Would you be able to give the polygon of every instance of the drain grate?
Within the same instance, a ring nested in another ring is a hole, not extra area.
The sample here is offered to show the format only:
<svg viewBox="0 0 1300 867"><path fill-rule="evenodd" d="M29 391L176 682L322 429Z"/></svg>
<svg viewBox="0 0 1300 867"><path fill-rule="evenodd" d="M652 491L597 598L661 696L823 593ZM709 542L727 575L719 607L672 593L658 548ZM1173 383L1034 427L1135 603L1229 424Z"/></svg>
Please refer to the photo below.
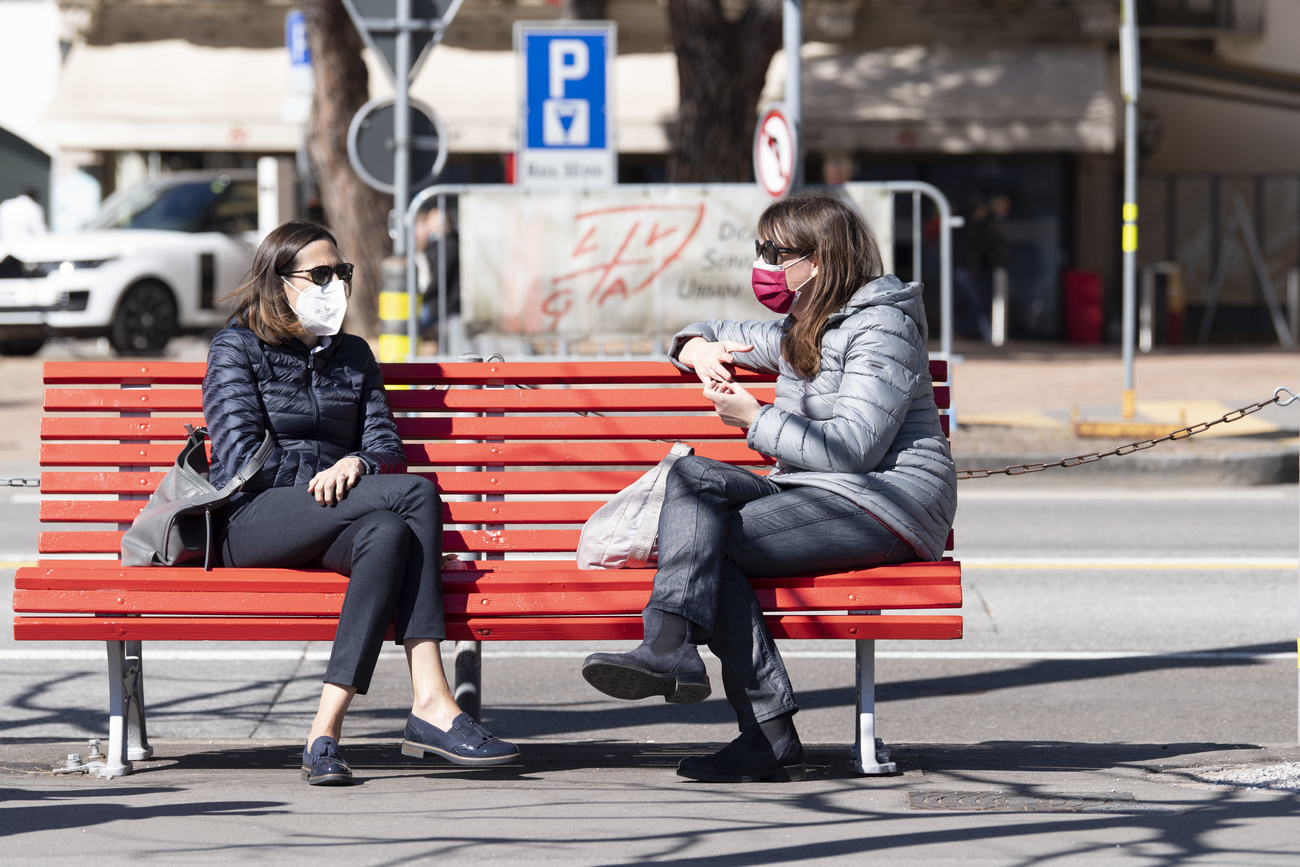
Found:
<svg viewBox="0 0 1300 867"><path fill-rule="evenodd" d="M968 812L1079 813L1174 813L1180 810L1162 805L1137 802L1131 794L1117 792L1106 795L1037 795L1002 792L965 792L953 791L933 792L913 791L908 793L910 806L917 810Z"/></svg>

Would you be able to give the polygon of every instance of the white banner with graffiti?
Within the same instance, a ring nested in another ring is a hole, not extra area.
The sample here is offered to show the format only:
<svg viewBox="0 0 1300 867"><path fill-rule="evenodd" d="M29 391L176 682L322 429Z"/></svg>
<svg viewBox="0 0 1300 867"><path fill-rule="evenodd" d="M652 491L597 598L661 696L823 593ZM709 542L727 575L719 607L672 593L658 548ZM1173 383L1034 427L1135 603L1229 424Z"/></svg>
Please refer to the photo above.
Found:
<svg viewBox="0 0 1300 867"><path fill-rule="evenodd" d="M757 217L770 200L756 185L663 185L581 192L506 190L475 191L459 196L462 314L469 329L509 334L569 337L668 336L695 321L712 318L769 319L774 315L757 303L750 287ZM892 195L871 184L850 184L842 192L861 210L881 246L886 272L892 271Z"/></svg>

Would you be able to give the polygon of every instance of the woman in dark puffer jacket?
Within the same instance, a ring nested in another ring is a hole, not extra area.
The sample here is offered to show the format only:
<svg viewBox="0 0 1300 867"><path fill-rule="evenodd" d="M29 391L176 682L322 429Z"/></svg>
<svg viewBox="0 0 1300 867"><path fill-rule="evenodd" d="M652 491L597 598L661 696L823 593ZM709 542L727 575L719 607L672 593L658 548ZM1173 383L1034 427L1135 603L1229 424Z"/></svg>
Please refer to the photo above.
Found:
<svg viewBox="0 0 1300 867"><path fill-rule="evenodd" d="M365 340L340 332L354 267L343 260L333 236L320 225L294 220L271 232L258 249L251 270L232 298L236 310L230 322L212 341L203 388L204 415L212 436L211 481L220 488L244 463L271 429L276 445L264 467L219 515L217 539L224 565L242 567L309 567L329 569L350 576L318 709L303 752L303 778L313 785L350 784L353 774L338 749L343 718L354 695L367 691L389 622L395 622L395 638L405 649L415 695L401 751L419 757L432 753L462 765L492 765L517 759L518 749L486 732L456 705L444 675L438 642L445 637L441 581L441 502L433 482L406 472L406 461L375 358Z"/></svg>

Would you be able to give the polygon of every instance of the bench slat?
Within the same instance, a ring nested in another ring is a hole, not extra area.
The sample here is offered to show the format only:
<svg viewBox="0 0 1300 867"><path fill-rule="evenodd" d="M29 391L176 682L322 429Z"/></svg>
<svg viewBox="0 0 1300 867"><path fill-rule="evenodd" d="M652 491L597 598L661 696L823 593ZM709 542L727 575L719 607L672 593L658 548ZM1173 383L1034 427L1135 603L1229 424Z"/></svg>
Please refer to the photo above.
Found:
<svg viewBox="0 0 1300 867"><path fill-rule="evenodd" d="M20 567L15 574L15 588L27 590L86 590L186 592L246 592L254 589L269 593L344 592L348 578L326 570L270 568L226 568L206 573L194 567L123 568L115 561L81 561L47 560L34 567ZM557 592L581 588L605 591L631 589L650 590L655 569L582 570L571 560L546 560L464 561L465 568L444 571L443 583L449 592ZM842 572L753 578L750 583L758 589L811 587L872 590L881 586L960 585L960 563L952 560L888 565Z"/></svg>
<svg viewBox="0 0 1300 867"><path fill-rule="evenodd" d="M394 383L455 384L472 385L482 382L486 371L508 382L535 382L609 384L624 382L670 381L687 376L659 361L623 361L601 360L598 374L593 374L591 362L517 362L389 363L384 365L385 380ZM200 384L206 367L203 362L131 361L104 361L91 364L78 361L49 361L43 365L43 380L46 385L75 384L98 384L124 382L135 384ZM931 360L928 366L932 379L937 382L947 380L947 361ZM741 369L742 376L755 375Z"/></svg>
<svg viewBox="0 0 1300 867"><path fill-rule="evenodd" d="M190 592L91 590L14 590L14 612L109 615L247 615L270 616L338 616L344 597L345 586L332 593L273 593L250 588L243 592L194 591ZM527 591L492 586L484 592L459 592L455 586L444 587L444 605L447 615L506 616L529 614L544 615L617 614L643 609L651 593L650 581L639 587L612 590L588 588L576 582L570 588ZM764 610L846 610L856 605L872 609L919 609L952 607L960 604L961 587L907 584L873 587L868 595L861 588L823 587L756 587L756 596Z"/></svg>
<svg viewBox="0 0 1300 867"><path fill-rule="evenodd" d="M585 417L565 416L490 418L396 418L397 429L404 441L423 440L490 439L524 434L528 440L635 439L744 439L743 430L723 424L717 417L647 416ZM103 418L54 418L42 420L41 431L42 440L172 440L178 443L187 437L186 424L197 427L203 424L201 417L157 419Z"/></svg>
<svg viewBox="0 0 1300 867"><path fill-rule="evenodd" d="M482 551L487 552L531 552L562 553L575 551L579 537L579 530L513 529L498 531L452 530L443 533L443 547L446 552ZM43 531L38 534L38 552L44 554L64 554L117 553L120 549L121 531Z"/></svg>
<svg viewBox="0 0 1300 867"><path fill-rule="evenodd" d="M544 501L516 502L443 502L443 522L462 524L491 524L546 523L583 524L602 503L598 501ZM40 520L46 522L87 523L130 523L145 505L146 500L100 501L70 500L42 500L39 509Z"/></svg>
<svg viewBox="0 0 1300 867"><path fill-rule="evenodd" d="M614 392L579 389L476 389L391 391L388 396L394 412L510 412L514 413L615 412L667 412L708 411L712 408L698 388L652 389L629 389ZM143 411L156 412L201 412L202 400L200 389L118 390L92 389L50 389L45 391L45 410L67 412ZM945 409L951 404L948 386L935 386L934 396L939 409ZM761 403L772 403L775 398L774 388L757 386L750 390ZM193 423L193 419L178 419L177 423ZM42 424L43 437L47 428Z"/></svg>
<svg viewBox="0 0 1300 867"><path fill-rule="evenodd" d="M406 443L404 450L408 463L417 466L596 466L655 465L668 453L671 444L655 442L594 442L578 444L571 448L551 443L506 442L502 443ZM169 466L176 460L176 444L43 443L39 449L42 466ZM742 442L689 442L696 450L696 454L742 465L771 464L771 460L750 449Z"/></svg>
<svg viewBox="0 0 1300 867"><path fill-rule="evenodd" d="M337 627L337 618L142 618L14 617L15 640L78 640L101 641L137 640L288 641L332 641ZM773 637L795 639L956 639L962 636L961 615L823 615L778 615L765 618ZM643 636L640 616L595 616L587 617L538 617L447 619L447 640L638 640Z"/></svg>
<svg viewBox="0 0 1300 867"><path fill-rule="evenodd" d="M643 470L623 471L566 470L568 471L500 472L415 473L438 481L440 492L452 495L475 494L609 494L622 490L642 474ZM149 494L163 478L163 472L66 472L50 471L41 474L41 491L46 494Z"/></svg>

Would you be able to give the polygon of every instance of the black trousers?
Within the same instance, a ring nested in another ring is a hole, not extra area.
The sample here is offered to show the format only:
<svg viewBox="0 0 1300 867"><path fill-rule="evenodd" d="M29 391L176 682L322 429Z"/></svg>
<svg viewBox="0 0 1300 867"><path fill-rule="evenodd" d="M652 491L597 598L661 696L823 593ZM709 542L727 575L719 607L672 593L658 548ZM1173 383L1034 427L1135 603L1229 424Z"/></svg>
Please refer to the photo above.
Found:
<svg viewBox="0 0 1300 867"><path fill-rule="evenodd" d="M223 564L238 567L313 567L326 569L350 576L325 681L367 692L389 622L395 622L395 640L445 638L441 574L442 505L435 485L423 477L403 474L364 476L342 501L333 506L320 506L304 486L269 489L231 508L218 538Z"/></svg>

